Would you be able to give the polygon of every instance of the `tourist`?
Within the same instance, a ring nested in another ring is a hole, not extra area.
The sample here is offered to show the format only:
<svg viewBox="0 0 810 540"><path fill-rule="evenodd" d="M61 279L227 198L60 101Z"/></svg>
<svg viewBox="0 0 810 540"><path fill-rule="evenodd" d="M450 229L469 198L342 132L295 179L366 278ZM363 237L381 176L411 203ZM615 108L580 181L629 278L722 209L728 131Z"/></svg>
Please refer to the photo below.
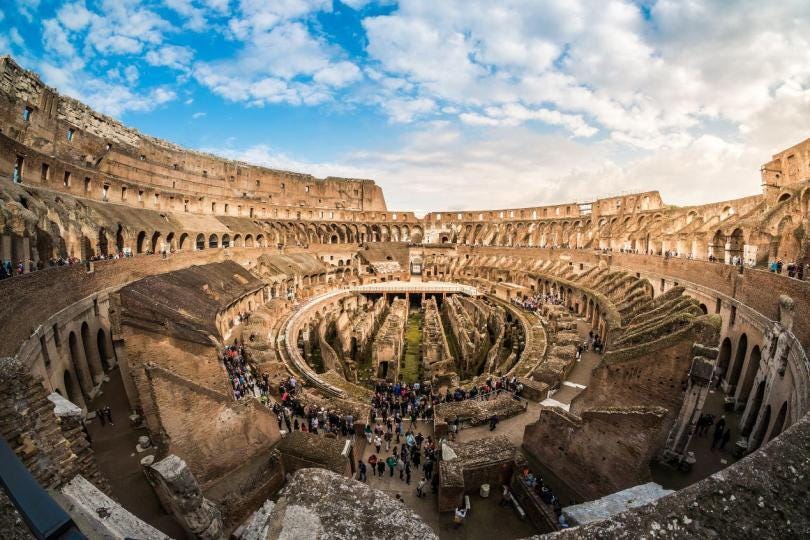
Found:
<svg viewBox="0 0 810 540"><path fill-rule="evenodd" d="M466 516L467 512L466 508L459 507L455 509L454 518L454 528L456 529L460 527L463 523Z"/></svg>
<svg viewBox="0 0 810 540"><path fill-rule="evenodd" d="M490 427L490 431L494 431L499 421L499 418L497 414L493 414L489 421Z"/></svg>
<svg viewBox="0 0 810 540"><path fill-rule="evenodd" d="M434 464L432 459L429 457L427 457L423 467L423 472L425 476L428 480L432 479L433 468Z"/></svg>
<svg viewBox="0 0 810 540"><path fill-rule="evenodd" d="M504 506L508 505L512 503L512 496L510 491L508 485L504 484L502 487L502 497L499 503L499 506Z"/></svg>
<svg viewBox="0 0 810 540"><path fill-rule="evenodd" d="M377 462L377 472L379 477L382 478L384 474L386 464L385 460L381 459L380 458Z"/></svg>
<svg viewBox="0 0 810 540"><path fill-rule="evenodd" d="M376 454L372 454L368 459L368 463L371 468L372 475L376 476L377 474L376 467L378 460L378 459Z"/></svg>
<svg viewBox="0 0 810 540"><path fill-rule="evenodd" d="M358 478L361 482L365 482L366 480L366 474L367 468L365 463L361 460L358 461Z"/></svg>
<svg viewBox="0 0 810 540"><path fill-rule="evenodd" d="M107 404L102 411L103 414L106 418L108 423L112 426L114 425L112 416L111 407Z"/></svg>
<svg viewBox="0 0 810 540"><path fill-rule="evenodd" d="M426 478L422 477L418 483L416 489L417 493L417 497L420 498L424 496L424 488L426 484Z"/></svg>
<svg viewBox="0 0 810 540"><path fill-rule="evenodd" d="M379 436L375 436L374 439L374 445L378 454L380 453L382 445L382 440Z"/></svg>
<svg viewBox="0 0 810 540"><path fill-rule="evenodd" d="M386 459L386 463L389 469L390 475L390 477L393 477L395 467L397 467L399 460L395 454L393 454Z"/></svg>
<svg viewBox="0 0 810 540"><path fill-rule="evenodd" d="M101 408L100 408L96 410L96 417L99 418L102 427L104 427L106 423L105 417L103 412Z"/></svg>
<svg viewBox="0 0 810 540"><path fill-rule="evenodd" d="M729 442L731 437L731 433L730 429L725 429L722 436L719 448L722 450L724 449L725 445Z"/></svg>

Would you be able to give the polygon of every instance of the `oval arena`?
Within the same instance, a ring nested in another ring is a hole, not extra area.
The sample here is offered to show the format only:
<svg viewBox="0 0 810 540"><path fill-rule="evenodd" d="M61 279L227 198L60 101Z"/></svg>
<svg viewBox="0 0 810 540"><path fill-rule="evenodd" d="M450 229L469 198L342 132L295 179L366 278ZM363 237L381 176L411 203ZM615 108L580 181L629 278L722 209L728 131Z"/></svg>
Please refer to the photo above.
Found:
<svg viewBox="0 0 810 540"><path fill-rule="evenodd" d="M8 56L0 58L0 255L2 259L0 373L5 495L1 499L7 538L56 537L68 531L91 538L453 538L808 537L810 522L807 506L810 423L807 235L810 206L810 139L763 160L761 194L684 208L667 205L656 190L553 206L430 212L389 211L381 187L371 180L313 176L271 169L192 151L138 132L51 88ZM460 508L465 513L463 529L453 520Z"/></svg>

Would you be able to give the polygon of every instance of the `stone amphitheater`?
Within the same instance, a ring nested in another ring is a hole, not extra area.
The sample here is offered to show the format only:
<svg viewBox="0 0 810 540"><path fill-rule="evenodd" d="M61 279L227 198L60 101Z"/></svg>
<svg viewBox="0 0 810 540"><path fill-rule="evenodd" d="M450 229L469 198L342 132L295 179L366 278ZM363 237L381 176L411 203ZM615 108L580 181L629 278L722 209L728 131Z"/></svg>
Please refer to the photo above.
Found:
<svg viewBox="0 0 810 540"><path fill-rule="evenodd" d="M761 195L685 207L668 206L655 191L553 206L428 213L388 210L382 189L371 180L314 176L270 169L193 151L140 133L48 87L8 56L0 59L0 251L2 257L0 367L3 450L2 538L522 538L808 538L810 526L806 500L810 486L810 382L807 266L810 201L810 138L763 161ZM403 448L389 472L384 464L391 443Z"/></svg>

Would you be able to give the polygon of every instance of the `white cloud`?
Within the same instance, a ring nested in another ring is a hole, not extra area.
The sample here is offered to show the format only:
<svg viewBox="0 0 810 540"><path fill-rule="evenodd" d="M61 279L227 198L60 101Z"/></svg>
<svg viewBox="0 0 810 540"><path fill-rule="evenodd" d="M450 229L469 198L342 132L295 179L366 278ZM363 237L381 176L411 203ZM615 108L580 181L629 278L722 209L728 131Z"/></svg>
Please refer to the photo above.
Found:
<svg viewBox="0 0 810 540"><path fill-rule="evenodd" d="M156 49L148 51L144 57L145 61L152 66L165 66L174 69L184 71L188 69L194 57L194 51L189 47L173 45L162 45Z"/></svg>
<svg viewBox="0 0 810 540"><path fill-rule="evenodd" d="M240 16L232 19L229 24L233 37L242 42L242 47L233 58L195 63L194 75L198 82L230 101L244 102L254 107L272 103L286 103L296 105L313 105L331 100L334 92L360 80L363 76L357 65L343 58L341 51L313 33L305 22L297 19L317 10L329 9L332 2L293 0L269 4L253 0L242 0Z"/></svg>
<svg viewBox="0 0 810 540"><path fill-rule="evenodd" d="M192 114L192 119L199 119L205 117L207 113L205 112L199 111L201 112L196 112Z"/></svg>

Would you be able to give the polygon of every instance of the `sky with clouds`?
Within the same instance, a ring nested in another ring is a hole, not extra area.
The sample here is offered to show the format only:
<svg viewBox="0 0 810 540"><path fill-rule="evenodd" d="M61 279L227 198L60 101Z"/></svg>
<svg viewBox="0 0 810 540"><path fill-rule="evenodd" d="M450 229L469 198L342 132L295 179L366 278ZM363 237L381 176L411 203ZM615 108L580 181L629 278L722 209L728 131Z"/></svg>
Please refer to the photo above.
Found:
<svg viewBox="0 0 810 540"><path fill-rule="evenodd" d="M624 192L658 189L670 204L695 204L758 193L759 167L771 154L810 137L810 3L806 0L682 0L382 0L6 0L0 4L0 51L39 73L48 84L144 132L190 147L269 166L325 176L373 178L384 188L389 208L420 211L508 207L588 200Z"/></svg>

